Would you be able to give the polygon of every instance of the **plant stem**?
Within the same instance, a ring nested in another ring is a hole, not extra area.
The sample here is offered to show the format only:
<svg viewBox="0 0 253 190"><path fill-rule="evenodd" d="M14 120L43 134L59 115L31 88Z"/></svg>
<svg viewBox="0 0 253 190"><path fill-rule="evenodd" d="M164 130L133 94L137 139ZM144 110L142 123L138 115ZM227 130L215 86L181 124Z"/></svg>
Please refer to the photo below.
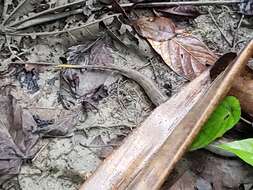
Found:
<svg viewBox="0 0 253 190"><path fill-rule="evenodd" d="M223 0L217 1L218 0L214 1L189 1L171 2L154 2L140 3L134 4L136 3L129 3L121 4L119 5L123 8L132 8L130 7L139 8L146 8L167 7L181 5L192 5L199 6L206 5L204 6L213 5L226 5L237 4L241 2L240 0ZM106 7L110 9L113 7L111 6Z"/></svg>

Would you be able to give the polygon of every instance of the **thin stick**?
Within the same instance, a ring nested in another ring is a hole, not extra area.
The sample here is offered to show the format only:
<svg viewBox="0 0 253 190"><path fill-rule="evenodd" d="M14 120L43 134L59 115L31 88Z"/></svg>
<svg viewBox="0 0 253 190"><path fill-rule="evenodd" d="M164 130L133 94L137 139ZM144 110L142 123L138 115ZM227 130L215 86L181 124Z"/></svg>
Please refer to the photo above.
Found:
<svg viewBox="0 0 253 190"><path fill-rule="evenodd" d="M246 123L250 125L252 125L252 121L251 123L250 121L246 119L241 116L240 119Z"/></svg>
<svg viewBox="0 0 253 190"><path fill-rule="evenodd" d="M236 4L242 2L239 0L223 0L218 1L192 1L174 2L156 2L140 3L134 4L136 3L129 3L121 4L119 5L123 8L132 8L130 7L139 8L150 8L165 7L181 5L193 5L197 6L210 5L227 5ZM113 7L111 6L106 7L110 9Z"/></svg>
<svg viewBox="0 0 253 190"><path fill-rule="evenodd" d="M80 145L86 148L97 148L110 147L116 147L120 145L117 144L111 144L97 145L85 145L81 143L79 143Z"/></svg>
<svg viewBox="0 0 253 190"><path fill-rule="evenodd" d="M12 27L11 29L18 30L24 29L32 26L44 23L49 22L60 19L70 16L82 13L82 9L78 9L74 10L60 13L53 14L42 16L41 17L26 21L27 22L24 22L19 26L15 28L16 27Z"/></svg>
<svg viewBox="0 0 253 190"><path fill-rule="evenodd" d="M230 41L229 41L224 33L220 28L213 15L210 10L209 8L208 10L209 14L213 22L217 28L220 32L222 36L228 44L231 48L232 46L232 45Z"/></svg>
<svg viewBox="0 0 253 190"><path fill-rule="evenodd" d="M112 14L114 15L110 15L100 19L87 23L81 26L75 27L72 28L59 31L47 32L30 33L10 33L7 35L18 36L29 36L33 35L38 36L57 35L64 33L70 32L72 31L79 30L83 28L87 27L100 22L104 20L106 20L112 18L116 16L118 16L121 14Z"/></svg>
<svg viewBox="0 0 253 190"><path fill-rule="evenodd" d="M95 125L84 128L87 130L88 128L88 130L91 129L95 129L93 128L100 129L98 128L108 129L106 130L113 128L124 128L122 127L127 128L128 128L132 130L132 129L136 127L137 126L124 124L120 124L118 125L111 125L107 126Z"/></svg>
<svg viewBox="0 0 253 190"><path fill-rule="evenodd" d="M233 48L234 50L237 44L236 42L237 42L238 35L239 29L244 18L244 15L242 14L239 22L236 29L234 36L232 46L233 44Z"/></svg>
<svg viewBox="0 0 253 190"><path fill-rule="evenodd" d="M27 2L27 0L23 0L11 13L12 14L8 15L8 17L4 20L2 24L5 25L13 16L20 8L21 7Z"/></svg>
<svg viewBox="0 0 253 190"><path fill-rule="evenodd" d="M13 56L22 62L23 60L18 56L14 53L10 45L10 43L8 39L8 37L9 36L5 35L6 39L6 42L9 50L12 55Z"/></svg>
<svg viewBox="0 0 253 190"><path fill-rule="evenodd" d="M48 146L50 142L49 141L41 147L32 160L33 163L40 155L43 150Z"/></svg>
<svg viewBox="0 0 253 190"><path fill-rule="evenodd" d="M53 110L64 110L66 109L54 107L24 107L24 109L40 109Z"/></svg>
<svg viewBox="0 0 253 190"><path fill-rule="evenodd" d="M23 65L30 64L35 65L38 64L36 65L49 66L55 66L58 64L56 63L42 62L27 62L19 61L21 62L16 61L18 62L9 62L9 64L14 64Z"/></svg>
<svg viewBox="0 0 253 190"><path fill-rule="evenodd" d="M11 27L13 27L21 24L29 20L39 17L43 15L55 13L58 11L62 10L63 9L67 9L65 8L76 6L80 4L80 5L86 1L87 0L81 0L76 2L75 2L60 6L58 6L54 8L52 8L48 10L43 11L33 15L21 20L15 22L9 25Z"/></svg>

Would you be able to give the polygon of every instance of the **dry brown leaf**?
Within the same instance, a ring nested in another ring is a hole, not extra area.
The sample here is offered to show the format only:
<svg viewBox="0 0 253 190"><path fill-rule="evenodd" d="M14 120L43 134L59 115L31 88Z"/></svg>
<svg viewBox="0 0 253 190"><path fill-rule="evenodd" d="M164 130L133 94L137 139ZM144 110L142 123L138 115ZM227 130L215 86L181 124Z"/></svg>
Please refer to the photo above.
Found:
<svg viewBox="0 0 253 190"><path fill-rule="evenodd" d="M156 52L162 57L165 63L169 66L178 74L190 80L194 79L198 76L205 70L207 65L211 65L215 62L217 58L215 54L209 50L205 44L195 37L187 34L183 34L175 36L176 32L175 24L170 19L163 17L143 17L134 22L135 29L138 33L147 39Z"/></svg>
<svg viewBox="0 0 253 190"><path fill-rule="evenodd" d="M253 116L253 71L248 68L246 68L243 73L239 76L233 84L233 85L229 93L229 94L234 96L238 98L240 102L242 109L246 112L252 116Z"/></svg>
<svg viewBox="0 0 253 190"><path fill-rule="evenodd" d="M141 17L133 23L133 25L138 33L142 36L146 38L151 39L157 41L165 41L170 39L175 36L175 29L176 29L175 25L172 21L171 19L163 17Z"/></svg>
<svg viewBox="0 0 253 190"><path fill-rule="evenodd" d="M191 80L195 78L201 74L205 70L207 65L211 65L215 62L217 58L215 54L209 50L205 44L195 37L190 35L179 35L170 40L162 42L159 42L149 39L148 40L157 53L161 56L166 64L171 67L171 69L181 76L183 76L188 79Z"/></svg>

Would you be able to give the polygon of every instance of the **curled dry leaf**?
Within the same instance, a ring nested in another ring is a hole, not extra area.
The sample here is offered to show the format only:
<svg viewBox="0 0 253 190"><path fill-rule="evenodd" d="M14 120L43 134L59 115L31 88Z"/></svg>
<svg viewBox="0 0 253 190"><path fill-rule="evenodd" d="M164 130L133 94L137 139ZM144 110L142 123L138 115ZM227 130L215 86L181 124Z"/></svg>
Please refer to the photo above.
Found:
<svg viewBox="0 0 253 190"><path fill-rule="evenodd" d="M146 38L161 42L161 41L165 41L170 39L175 36L175 28L176 30L175 24L171 21L173 20L163 17L141 17L133 23L133 25L137 32L142 36Z"/></svg>
<svg viewBox="0 0 253 190"><path fill-rule="evenodd" d="M236 80L233 84L232 88L230 90L229 94L234 96L238 98L240 102L242 109L243 110L249 114L253 116L253 71L248 68L246 68L242 73Z"/></svg>
<svg viewBox="0 0 253 190"><path fill-rule="evenodd" d="M179 75L191 80L198 76L205 70L207 65L211 65L215 62L217 58L215 54L209 50L207 46L202 42L194 36L187 35L180 35L170 40L162 42L159 42L149 39L148 40L157 53L161 56L166 64Z"/></svg>
<svg viewBox="0 0 253 190"><path fill-rule="evenodd" d="M161 9L157 9L155 10L164 14L174 15L179 16L181 16L189 18L195 18L199 16L200 14L200 13L195 6L190 5L187 5L183 6L177 6L169 8Z"/></svg>

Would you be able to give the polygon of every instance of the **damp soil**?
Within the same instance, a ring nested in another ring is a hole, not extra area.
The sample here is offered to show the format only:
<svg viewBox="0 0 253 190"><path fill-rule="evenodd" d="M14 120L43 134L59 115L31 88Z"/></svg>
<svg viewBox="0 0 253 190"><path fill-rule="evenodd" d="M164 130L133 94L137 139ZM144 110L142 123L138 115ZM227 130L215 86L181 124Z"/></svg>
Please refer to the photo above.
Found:
<svg viewBox="0 0 253 190"><path fill-rule="evenodd" d="M44 190L48 189L53 190L76 190L95 170L99 165L122 141L135 128L151 113L154 107L148 99L138 84L121 76L108 73L108 96L104 98L96 105L96 109L78 113L77 118L78 122L73 133L67 137L45 138L41 139L37 145L40 151L36 155L31 164L24 164L18 177L18 181L22 190ZM75 109L65 110L58 101L59 87L59 72L49 68L40 68L34 91L32 93L24 86L20 85L20 80L16 77L3 80L3 84L12 84L16 86L12 91L12 93L22 106L30 110L33 114L37 114L44 119L56 119L75 111ZM114 63L137 69L148 77L154 80L161 90L170 97L178 91L187 81L176 74L162 62L161 58L154 53L148 58L142 59L132 51L118 48L118 52L114 55ZM69 46L56 37L33 40L26 38L22 40L21 45L30 50L26 57L29 61L38 62L51 62L58 63L60 57L64 57L66 51ZM187 24L187 30L198 37L206 43L209 48L219 55L228 52L232 50L212 20L209 14L206 13ZM212 8L211 10L220 28L231 43L235 34L237 24L240 19L240 15L232 11L229 7L223 6ZM238 51L253 37L252 20L246 17L238 31L238 43L234 46L234 51ZM230 167L238 167L228 163L223 169L233 173L224 180L224 189L229 188L227 181L231 181L234 176L240 175L241 170L245 169L242 162L238 160L232 160L241 166L236 171ZM242 184L251 182L242 180L238 181L238 188ZM211 184L206 184L202 181L198 182L207 188ZM209 156L209 153L202 152L198 154ZM1 55L1 62L4 62L5 57ZM196 157L189 155L192 162ZM107 144L113 144L116 146L103 146ZM208 181L208 175L202 177ZM58 20L56 26L61 25ZM19 37L13 38L18 41ZM74 19L78 19L73 15ZM168 189L165 185L164 189Z"/></svg>

